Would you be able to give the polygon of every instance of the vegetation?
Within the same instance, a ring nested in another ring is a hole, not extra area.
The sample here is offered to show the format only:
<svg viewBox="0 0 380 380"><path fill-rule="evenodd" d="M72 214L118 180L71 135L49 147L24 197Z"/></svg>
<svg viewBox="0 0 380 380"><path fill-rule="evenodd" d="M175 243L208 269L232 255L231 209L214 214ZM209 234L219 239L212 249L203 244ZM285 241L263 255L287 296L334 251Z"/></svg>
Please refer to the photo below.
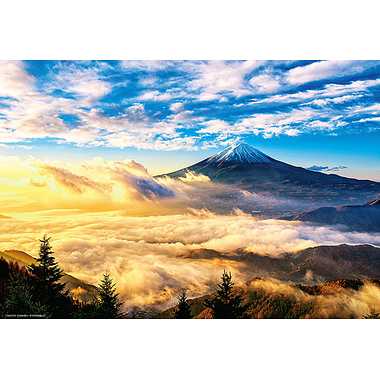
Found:
<svg viewBox="0 0 380 380"><path fill-rule="evenodd" d="M119 296L116 290L116 286L113 282L112 278L110 277L109 273L105 273L101 282L98 287L99 291L98 314L98 318L119 318L123 317L123 313L121 311L121 303L119 300Z"/></svg>
<svg viewBox="0 0 380 380"><path fill-rule="evenodd" d="M81 302L73 298L71 294L66 290L62 280L63 272L56 261L49 237L45 236L40 240L39 256L34 263L25 268L13 262L10 263L0 257L0 316L5 318L121 318L125 316L121 311L122 305L116 290L116 286L109 274L105 273L98 287L97 296L88 302Z"/></svg>
<svg viewBox="0 0 380 380"><path fill-rule="evenodd" d="M380 313L372 312L374 313L370 313L363 316L365 317L362 318L367 319L380 319Z"/></svg>
<svg viewBox="0 0 380 380"><path fill-rule="evenodd" d="M9 276L8 289L7 288L8 294L6 300L5 298L4 310L7 315L20 315L28 317L31 316L39 317L48 316L49 312L46 306L39 301L34 299L33 294L33 290L31 282L28 277L27 273L19 268L17 265L10 268Z"/></svg>
<svg viewBox="0 0 380 380"><path fill-rule="evenodd" d="M58 318L66 317L72 313L72 303L69 295L64 288L64 284L60 281L63 275L63 273L55 259L53 250L50 244L50 237L44 236L40 241L39 257L37 259L35 264L32 264L27 268L33 279L34 294L38 296L36 302L43 304L47 311L47 315Z"/></svg>
<svg viewBox="0 0 380 380"><path fill-rule="evenodd" d="M177 308L175 314L175 318L178 319L191 319L192 317L191 308L187 297L186 290L182 290L178 297L178 301Z"/></svg>
<svg viewBox="0 0 380 380"><path fill-rule="evenodd" d="M221 277L221 282L217 286L216 293L213 298L205 301L205 306L212 310L213 318L220 319L218 318L229 319L242 318L245 308L242 303L242 296L234 290L234 284L232 280L232 274L224 271Z"/></svg>

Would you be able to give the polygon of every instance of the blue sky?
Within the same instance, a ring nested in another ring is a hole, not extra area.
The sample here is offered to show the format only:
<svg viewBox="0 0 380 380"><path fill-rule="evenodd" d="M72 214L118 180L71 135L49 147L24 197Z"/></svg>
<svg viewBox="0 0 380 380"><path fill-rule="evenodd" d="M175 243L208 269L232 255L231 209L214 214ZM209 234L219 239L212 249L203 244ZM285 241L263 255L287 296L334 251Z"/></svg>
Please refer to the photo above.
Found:
<svg viewBox="0 0 380 380"><path fill-rule="evenodd" d="M197 161L224 148L235 141L242 140L278 159L300 166L346 167L334 170L340 174L362 178L380 179L380 61L27 61L23 62L3 61L0 65L0 139L1 153L31 156L46 159L56 158L74 160L100 156L111 159L134 159L142 163L153 173L176 169Z"/></svg>

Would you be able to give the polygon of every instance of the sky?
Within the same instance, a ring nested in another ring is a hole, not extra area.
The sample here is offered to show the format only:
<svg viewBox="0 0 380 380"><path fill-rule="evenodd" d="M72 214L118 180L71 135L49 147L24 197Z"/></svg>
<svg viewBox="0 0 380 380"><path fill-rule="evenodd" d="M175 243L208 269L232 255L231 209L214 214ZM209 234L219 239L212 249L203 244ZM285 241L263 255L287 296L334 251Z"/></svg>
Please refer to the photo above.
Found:
<svg viewBox="0 0 380 380"><path fill-rule="evenodd" d="M296 165L353 177L380 180L380 61L22 61L1 61L0 66L0 155L44 160L58 159L69 161L89 160L98 157L110 160L134 160L142 164L153 174L163 173L195 163L237 141L244 141L277 159Z"/></svg>

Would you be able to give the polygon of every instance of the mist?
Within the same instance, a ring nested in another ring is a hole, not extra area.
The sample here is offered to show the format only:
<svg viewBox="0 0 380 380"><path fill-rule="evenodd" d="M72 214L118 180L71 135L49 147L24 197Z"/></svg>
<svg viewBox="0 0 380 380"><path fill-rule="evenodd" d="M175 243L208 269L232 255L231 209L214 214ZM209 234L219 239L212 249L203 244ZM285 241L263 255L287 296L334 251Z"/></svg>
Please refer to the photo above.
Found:
<svg viewBox="0 0 380 380"><path fill-rule="evenodd" d="M255 269L248 266L245 257L253 253L264 255L278 256L285 252L296 252L305 248L323 244L358 244L371 242L380 245L380 235L339 231L329 227L314 226L292 221L283 221L272 219L263 220L237 210L233 213L226 215L216 214L204 209L190 209L181 214L154 216L127 216L122 212L99 212L85 213L80 211L60 210L21 214L6 221L0 225L0 249L19 249L36 256L38 255L38 239L45 233L50 234L57 259L65 271L92 284L96 284L105 271L109 271L117 283L118 290L127 306L141 306L150 305L162 308L172 304L180 288L187 288L191 297L203 295L213 289L224 269L231 270L238 285L251 279ZM240 259L235 256L235 250L240 250Z"/></svg>

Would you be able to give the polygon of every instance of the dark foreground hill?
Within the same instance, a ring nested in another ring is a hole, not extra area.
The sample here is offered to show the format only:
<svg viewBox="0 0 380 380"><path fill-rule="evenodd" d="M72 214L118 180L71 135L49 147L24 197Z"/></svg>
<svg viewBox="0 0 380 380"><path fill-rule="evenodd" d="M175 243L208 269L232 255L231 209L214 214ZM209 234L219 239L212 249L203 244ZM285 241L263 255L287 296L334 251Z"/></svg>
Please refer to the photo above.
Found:
<svg viewBox="0 0 380 380"><path fill-rule="evenodd" d="M288 218L288 219L327 225L338 225L343 226L350 230L356 231L375 232L380 232L380 199L375 200L363 205L328 207L323 207L309 212L305 212Z"/></svg>
<svg viewBox="0 0 380 380"><path fill-rule="evenodd" d="M97 293L96 287L74 277L68 274L64 273L64 274L61 280L65 285L65 288L72 294L75 299L86 302L92 300ZM22 266L27 266L36 262L35 258L28 254L22 251L14 250L6 250L4 251L0 251L0 258L4 259L8 262L15 262Z"/></svg>

